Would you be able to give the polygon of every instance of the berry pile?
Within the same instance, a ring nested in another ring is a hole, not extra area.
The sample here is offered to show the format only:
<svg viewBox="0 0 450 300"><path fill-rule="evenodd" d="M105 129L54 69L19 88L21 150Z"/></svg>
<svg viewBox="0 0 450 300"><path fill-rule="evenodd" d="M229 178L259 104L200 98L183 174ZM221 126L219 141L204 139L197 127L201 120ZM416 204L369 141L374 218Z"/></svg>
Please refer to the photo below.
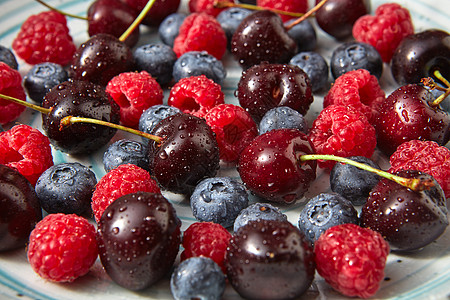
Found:
<svg viewBox="0 0 450 300"><path fill-rule="evenodd" d="M245 0L265 9L240 8L237 1L186 0L183 6L176 0L93 0L87 8L85 3L70 4L85 10L87 32L78 34L73 16L29 6L30 17L14 29L11 39L0 38L0 136L0 228L1 254L26 246L30 275L39 283L49 280L54 284L76 281L78 292L84 293L84 284L101 285L127 299L132 291L146 290L177 299L196 298L221 299L225 294L248 299L294 299L318 292L325 298L339 294L350 297L386 297L395 294L385 281L403 279L407 274L403 269L393 272L400 259L408 261L408 270L417 270L416 257L423 259L421 249L442 251L448 232L449 163L450 115L438 103L450 93L449 73L448 24L442 24L443 30L432 30L412 35L414 28L423 28L415 13L396 3L383 3L371 8L365 0L339 0L317 1L314 9L307 0ZM142 9L150 11L132 33L125 30ZM298 13L314 13L316 19L295 24ZM414 60L404 52L412 49L418 59ZM420 81L411 72L431 77ZM102 289L92 289L95 298ZM22 259L6 255L7 260Z"/></svg>

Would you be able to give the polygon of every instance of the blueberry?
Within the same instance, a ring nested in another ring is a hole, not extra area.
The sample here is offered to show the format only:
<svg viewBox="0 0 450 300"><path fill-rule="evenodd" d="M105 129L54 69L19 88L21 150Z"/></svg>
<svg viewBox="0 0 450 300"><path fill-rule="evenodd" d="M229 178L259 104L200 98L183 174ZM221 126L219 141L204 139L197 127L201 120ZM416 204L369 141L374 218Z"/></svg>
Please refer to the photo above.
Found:
<svg viewBox="0 0 450 300"><path fill-rule="evenodd" d="M110 145L104 153L103 158L103 163L105 171L108 172L113 169L123 164L133 164L148 171L149 169L149 163L147 154L148 150L147 146L142 143L131 140L123 139L115 142Z"/></svg>
<svg viewBox="0 0 450 300"><path fill-rule="evenodd" d="M181 262L172 274L170 282L170 289L175 300L207 299L210 300L220 300L225 290L226 283L224 274L220 267L210 258L206 257L191 257Z"/></svg>
<svg viewBox="0 0 450 300"><path fill-rule="evenodd" d="M231 43L231 39L236 29L244 18L253 12L252 11L244 8L236 7L231 7L221 11L216 18L225 32L227 38L228 44L227 43L229 49Z"/></svg>
<svg viewBox="0 0 450 300"><path fill-rule="evenodd" d="M218 84L222 84L223 81L226 76L226 71L224 67L222 62L213 56L209 54L205 51L191 51L185 53L178 58L174 65L173 70L173 77L176 82L183 78L194 76L204 75L212 80Z"/></svg>
<svg viewBox="0 0 450 300"><path fill-rule="evenodd" d="M317 44L317 37L315 29L309 21L305 20L305 21L295 25L287 32L290 37L297 43L299 52L312 51L316 48ZM285 26L289 25L295 21L295 19L292 19L285 22Z"/></svg>
<svg viewBox="0 0 450 300"><path fill-rule="evenodd" d="M18 68L18 64L16 58L14 54L10 49L0 45L0 62L3 62L9 66L13 69L17 70Z"/></svg>
<svg viewBox="0 0 450 300"><path fill-rule="evenodd" d="M313 92L317 92L327 86L328 80L328 65L323 57L319 54L315 52L300 52L290 59L289 64L298 66L307 74L310 79L312 86Z"/></svg>
<svg viewBox="0 0 450 300"><path fill-rule="evenodd" d="M163 20L159 26L158 31L159 36L162 42L167 45L171 47L173 47L175 38L178 36L180 27L186 17L186 14L180 13L174 13L169 15Z"/></svg>
<svg viewBox="0 0 450 300"><path fill-rule="evenodd" d="M366 201L370 192L380 179L381 178L377 175L348 164L336 163L330 173L330 182L331 190L341 195L352 202L355 205L363 205ZM375 162L368 158L361 156L348 157L350 159L368 165L374 168L381 169Z"/></svg>
<svg viewBox="0 0 450 300"><path fill-rule="evenodd" d="M338 46L333 52L330 62L331 73L335 79L346 72L359 69L365 69L375 76L379 79L381 77L383 69L383 62L379 53L374 47L368 44L359 42L348 42Z"/></svg>
<svg viewBox="0 0 450 300"><path fill-rule="evenodd" d="M236 180L229 177L214 177L202 180L195 188L190 198L190 202L193 214L196 219L200 221L212 222L217 223L226 228L232 226L240 211L248 206L248 195L244 185Z"/></svg>
<svg viewBox="0 0 450 300"><path fill-rule="evenodd" d="M322 233L324 233L329 228L341 224L352 223L357 224L359 223L358 214L351 202L340 195L335 193L322 193L309 200L303 209L300 214L298 225L300 230L304 233L306 238L312 243L316 241Z"/></svg>
<svg viewBox="0 0 450 300"><path fill-rule="evenodd" d="M174 65L177 59L176 54L170 46L163 44L148 44L138 47L134 52L134 56L137 68L141 70L147 71L160 85L165 85L169 83L172 79L172 74Z"/></svg>
<svg viewBox="0 0 450 300"><path fill-rule="evenodd" d="M237 232L238 229L246 224L251 221L262 220L270 220L287 221L287 216L281 212L278 208L268 203L261 203L257 202L259 203L254 203L243 209L239 214L235 220L233 228L234 232Z"/></svg>
<svg viewBox="0 0 450 300"><path fill-rule="evenodd" d="M29 97L36 102L42 103L43 99L48 92L54 87L68 80L68 73L61 65L54 63L48 62L43 63L34 65L24 77L23 81L23 85Z"/></svg>
<svg viewBox="0 0 450 300"><path fill-rule="evenodd" d="M175 107L162 104L160 105L156 105L152 106L146 110L142 113L139 122L139 130L149 134L157 124L162 120L170 116L181 112L181 110ZM142 139L146 142L148 142L148 139L144 138Z"/></svg>
<svg viewBox="0 0 450 300"><path fill-rule="evenodd" d="M55 213L76 214L80 215L88 211L90 207L92 194L97 183L96 175L90 169L79 163L75 162L73 163L64 163L53 165L41 174L36 184L35 189L40 202L43 209L49 213Z"/></svg>
<svg viewBox="0 0 450 300"><path fill-rule="evenodd" d="M297 111L289 107L285 106L280 106L271 109L265 113L259 124L259 134L263 134L274 129L289 128L298 129L306 134L307 130L307 126L305 118Z"/></svg>

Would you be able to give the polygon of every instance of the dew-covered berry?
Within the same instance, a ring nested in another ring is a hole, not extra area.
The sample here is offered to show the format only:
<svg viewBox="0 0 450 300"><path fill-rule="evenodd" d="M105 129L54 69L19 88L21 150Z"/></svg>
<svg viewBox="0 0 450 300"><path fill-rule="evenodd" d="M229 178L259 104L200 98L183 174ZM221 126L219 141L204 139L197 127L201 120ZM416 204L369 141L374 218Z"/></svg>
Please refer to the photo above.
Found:
<svg viewBox="0 0 450 300"><path fill-rule="evenodd" d="M307 74L311 82L313 92L319 91L327 86L328 81L328 77L329 69L328 65L323 56L318 53L309 51L307 52L301 52L292 57L289 64L298 66Z"/></svg>
<svg viewBox="0 0 450 300"><path fill-rule="evenodd" d="M241 22L247 16L253 12L248 9L237 7L231 7L221 11L216 18L225 32L227 39L228 45L228 49L231 44L231 39L234 33Z"/></svg>
<svg viewBox="0 0 450 300"><path fill-rule="evenodd" d="M212 300L220 300L225 290L226 283L225 276L220 268L212 259L205 257L192 257L181 262L172 274L170 282L170 289L175 300L205 299Z"/></svg>
<svg viewBox="0 0 450 300"><path fill-rule="evenodd" d="M71 163L61 163L52 166L42 173L37 182L35 187L38 198L43 209L49 213L55 213L76 214L80 215L88 211L90 207L92 195L97 181L95 174L87 167L77 162Z"/></svg>
<svg viewBox="0 0 450 300"><path fill-rule="evenodd" d="M182 112L181 110L173 106L165 105L166 104L156 105L152 106L143 112L140 118L139 123L139 130L148 133L150 133L157 124L162 120L168 117ZM149 139L143 138L143 140L148 142Z"/></svg>
<svg viewBox="0 0 450 300"><path fill-rule="evenodd" d="M178 58L174 64L172 74L175 81L176 82L183 78L194 76L204 75L218 84L222 84L223 81L226 76L226 71L224 67L222 62L213 56L209 54L205 51L191 51L185 53Z"/></svg>
<svg viewBox="0 0 450 300"><path fill-rule="evenodd" d="M308 201L303 209L300 213L298 225L300 230L304 233L307 240L314 244L316 241L327 229L340 224L351 223L358 224L358 213L350 201L335 193L321 193Z"/></svg>
<svg viewBox="0 0 450 300"><path fill-rule="evenodd" d="M297 129L307 134L307 125L304 116L297 111L287 106L280 106L271 109L265 113L259 124L259 134L263 134L274 129L289 128Z"/></svg>
<svg viewBox="0 0 450 300"><path fill-rule="evenodd" d="M148 146L144 144L137 141L125 139L121 139L111 144L104 153L103 158L103 163L105 171L108 172L120 165L127 164L133 164L139 167L148 171L149 169L149 163L147 154L148 150Z"/></svg>
<svg viewBox="0 0 450 300"><path fill-rule="evenodd" d="M194 190L190 198L190 203L194 217L199 221L214 222L219 224L226 228L232 226L235 219L242 209L248 206L248 194L243 184L236 180L230 177L214 177L205 179L198 184Z"/></svg>
<svg viewBox="0 0 450 300"><path fill-rule="evenodd" d="M4 46L0 45L0 62L2 62L8 65L13 69L17 70L18 68L18 64L15 56L13 52L8 48Z"/></svg>
<svg viewBox="0 0 450 300"><path fill-rule="evenodd" d="M283 213L282 213L280 209L269 203L264 203L256 202L243 209L236 218L233 227L233 231L237 232L238 229L246 224L251 221L264 220L272 220L287 221L287 216Z"/></svg>
<svg viewBox="0 0 450 300"><path fill-rule="evenodd" d="M66 70L60 65L55 63L47 62L34 65L24 77L23 80L23 85L26 92L31 99L38 103L42 103L44 96L55 86L60 84L68 79L68 74Z"/></svg>
<svg viewBox="0 0 450 300"><path fill-rule="evenodd" d="M336 163L332 169L330 175L330 182L331 190L349 200L355 205L362 205L365 203L370 192L378 182L380 178L379 176L373 173L348 164ZM348 158L350 159L365 164L377 169L380 169L377 163L370 159L363 156L354 156Z"/></svg>
<svg viewBox="0 0 450 300"><path fill-rule="evenodd" d="M317 36L314 28L311 23L307 20L299 23L295 25L287 32L290 37L297 43L298 48L298 52L312 51L316 48L317 44ZM296 20L292 19L285 22L285 26L288 26Z"/></svg>
<svg viewBox="0 0 450 300"><path fill-rule="evenodd" d="M158 28L158 33L160 38L163 43L171 47L173 47L174 41L177 36L178 36L179 30L180 27L186 17L186 14L182 13L173 13L166 17L161 23Z"/></svg>

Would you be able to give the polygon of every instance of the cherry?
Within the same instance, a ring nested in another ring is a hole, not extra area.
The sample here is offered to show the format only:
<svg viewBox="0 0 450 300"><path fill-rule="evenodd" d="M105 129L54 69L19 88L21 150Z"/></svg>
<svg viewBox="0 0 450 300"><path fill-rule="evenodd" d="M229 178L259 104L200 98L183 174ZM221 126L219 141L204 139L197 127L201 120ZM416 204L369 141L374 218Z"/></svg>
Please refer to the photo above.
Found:
<svg viewBox="0 0 450 300"><path fill-rule="evenodd" d="M124 33L125 29L131 25L137 17L139 13L119 0L96 0L89 6L87 14L88 22L88 33L90 37L101 33L110 34L118 38ZM128 47L132 47L138 43L140 32L138 26L125 41Z"/></svg>
<svg viewBox="0 0 450 300"><path fill-rule="evenodd" d="M168 16L173 13L177 12L181 2L180 0L156 0L148 13L143 20L142 23L149 26L157 26ZM138 12L142 11L143 9L149 1L147 0L118 0L126 4L131 8Z"/></svg>
<svg viewBox="0 0 450 300"><path fill-rule="evenodd" d="M108 206L99 221L97 234L99 246L99 254L101 262L111 279L120 285L131 290L141 290L154 284L170 271L178 253L181 240L180 235L181 222L177 216L175 210L168 200L158 193L138 192L120 197Z"/></svg>
<svg viewBox="0 0 450 300"><path fill-rule="evenodd" d="M344 39L351 36L353 25L358 18L369 13L370 9L370 2L366 0L328 0L316 13L315 17L320 28L330 35L340 40ZM317 5L321 0L316 0Z"/></svg>
<svg viewBox="0 0 450 300"><path fill-rule="evenodd" d="M42 219L42 210L38 199L34 189L30 184L26 178L17 171L4 165L0 165L0 252L11 250L22 247L28 242L28 238L30 233L38 222Z"/></svg>
<svg viewBox="0 0 450 300"><path fill-rule="evenodd" d="M450 140L450 115L431 103L432 98L432 94L422 86L415 84L410 84L399 88L389 95L384 103L378 116L375 122L375 127L377 131L377 147L389 156L395 151L398 146L404 142L415 139L436 141L439 145L444 145Z"/></svg>
<svg viewBox="0 0 450 300"><path fill-rule="evenodd" d="M391 71L393 76L397 82L402 85L420 82L422 78L429 77L433 77L435 80L440 81L433 74L438 69L444 78L450 78L450 37L448 33L440 30L428 30L405 37L395 51L391 61Z"/></svg>
<svg viewBox="0 0 450 300"><path fill-rule="evenodd" d="M315 265L312 247L300 230L287 221L271 220L252 221L240 228L231 238L226 260L227 276L231 284L240 295L247 299L296 299L308 289L314 279Z"/></svg>
<svg viewBox="0 0 450 300"><path fill-rule="evenodd" d="M297 51L297 44L288 34L279 15L271 11L266 10L258 11L252 13L243 20L237 28L234 33L231 40L231 52L242 67L245 69L265 61L272 63L287 63Z"/></svg>
<svg viewBox="0 0 450 300"><path fill-rule="evenodd" d="M438 238L444 231L448 225L446 201L444 194L440 186L436 182L434 186L429 189L419 192L412 190L386 179L382 179L374 188L371 192L361 212L361 225L372 229L379 232L389 243L392 250L401 251L410 251L419 249L424 247ZM396 174L408 178L433 178L429 175L415 170L398 171Z"/></svg>
<svg viewBox="0 0 450 300"><path fill-rule="evenodd" d="M270 64L265 62L254 66L243 72L238 84L237 95L240 105L247 110L254 119L259 122L266 112L274 107L283 106L287 106L299 112L300 114L305 115L313 101L312 85L307 74L297 66L282 64Z"/></svg>

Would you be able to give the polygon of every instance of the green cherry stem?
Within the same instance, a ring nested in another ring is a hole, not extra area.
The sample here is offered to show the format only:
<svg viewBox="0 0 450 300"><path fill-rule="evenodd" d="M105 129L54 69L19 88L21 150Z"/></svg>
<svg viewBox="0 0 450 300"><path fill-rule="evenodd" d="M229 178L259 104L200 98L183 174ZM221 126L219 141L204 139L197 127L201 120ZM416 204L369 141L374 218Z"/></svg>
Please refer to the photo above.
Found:
<svg viewBox="0 0 450 300"><path fill-rule="evenodd" d="M116 129L120 130L146 138L154 141L159 144L163 142L163 138L147 133L127 127L109 122L104 121L96 119L82 117L70 116L65 116L60 122L60 130L61 130L75 123L88 123L92 124L105 126Z"/></svg>
<svg viewBox="0 0 450 300"><path fill-rule="evenodd" d="M285 11L272 8L267 8L254 5L250 4L240 3L236 3L225 1L217 1L213 4L215 8L226 8L235 7L242 8L250 10L269 10L276 13L283 15L295 17L300 17L304 15L304 13L298 13Z"/></svg>
<svg viewBox="0 0 450 300"><path fill-rule="evenodd" d="M302 16L284 28L288 31L293 27L298 24L302 22L313 15L316 11L320 9L328 0L322 0L315 6L310 10Z"/></svg>
<svg viewBox="0 0 450 300"><path fill-rule="evenodd" d="M64 12L50 5L43 1L39 0L35 0L35 1L48 8L51 10L55 11L61 14L69 17L79 19L88 21L86 20L89 20L85 17L80 16Z"/></svg>
<svg viewBox="0 0 450 300"><path fill-rule="evenodd" d="M1 94L0 93L0 98L7 100L14 103L19 104L37 111L48 115L51 111L51 109L45 108L42 107L23 100L18 99L7 95Z"/></svg>
<svg viewBox="0 0 450 300"><path fill-rule="evenodd" d="M444 94L441 95L433 101L432 106L438 106L446 97L450 95L450 82L441 74L439 70L435 70L433 74L433 75L444 83L447 87L448 88L442 88L435 84L438 90L444 91Z"/></svg>
<svg viewBox="0 0 450 300"><path fill-rule="evenodd" d="M152 7L156 0L149 0L146 5L142 10L138 16L125 32L119 37L120 42L124 42L128 37L139 25L148 13Z"/></svg>
<svg viewBox="0 0 450 300"><path fill-rule="evenodd" d="M416 178L406 178L389 173L369 166L363 163L360 163L347 158L332 155L318 154L306 154L302 155L299 155L298 160L304 162L302 161L319 160L329 160L347 164L354 166L359 168L376 174L382 177L386 178L417 192L429 189L435 185L432 179L428 180Z"/></svg>

